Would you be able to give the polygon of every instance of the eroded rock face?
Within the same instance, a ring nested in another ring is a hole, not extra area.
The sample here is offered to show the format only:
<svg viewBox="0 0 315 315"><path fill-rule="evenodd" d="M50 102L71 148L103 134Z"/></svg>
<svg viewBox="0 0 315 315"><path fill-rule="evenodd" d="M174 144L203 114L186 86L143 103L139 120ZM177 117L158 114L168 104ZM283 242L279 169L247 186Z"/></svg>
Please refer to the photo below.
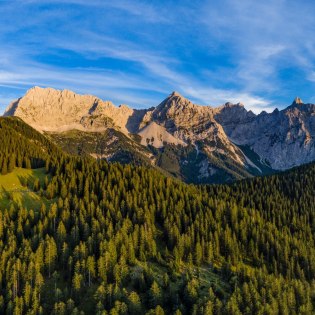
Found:
<svg viewBox="0 0 315 315"><path fill-rule="evenodd" d="M227 155L238 163L243 165L245 161L241 152L228 138L225 132L220 124L218 124L214 117L216 110L209 106L203 106L194 104L176 92L173 92L150 113L145 116L162 126L175 137L187 143L195 144L200 142L203 143L204 150L210 153L215 151L223 155Z"/></svg>
<svg viewBox="0 0 315 315"><path fill-rule="evenodd" d="M205 141L210 144L213 143L211 151L216 149L215 144L219 142L224 146L228 146L230 151L235 151L235 149L228 139L222 127L214 119L214 109L208 106L198 106L174 92L159 105L151 110L138 110L132 109L125 105L117 107L112 103L108 101L104 101L91 95L79 95L67 90L61 91L49 88L34 87L27 92L25 96L14 102L6 110L5 115L13 115L18 116L36 129L44 131L62 131L74 129L93 131L103 131L110 127L116 127L125 134L132 133L144 134L151 138L156 136L156 129L164 130L171 135L164 138L171 139L169 143L178 143L185 144L186 142L193 143L197 141ZM153 122L158 125L153 128L147 128L145 133L141 130ZM154 134L150 135L151 129ZM158 147L162 144L159 142Z"/></svg>
<svg viewBox="0 0 315 315"><path fill-rule="evenodd" d="M89 110L97 105L99 101L96 97L88 95L80 96L70 91L66 90L60 91L48 88L44 89L38 87L34 87L27 92L26 95L10 105L4 115L11 115L18 116L36 129L43 130L52 130L66 126L75 126L80 127L80 119L89 112Z"/></svg>
<svg viewBox="0 0 315 315"><path fill-rule="evenodd" d="M245 169L245 174L251 168L255 168L260 171L258 163L254 164L239 146L246 146L258 155L262 163L267 162L273 169L282 170L315 160L315 104L304 104L300 98L296 98L289 107L281 111L277 110L269 114L264 112L258 115L246 110L241 103L236 104L228 103L216 108L194 104L175 91L155 108L140 110L133 109L125 105L115 106L112 102L102 100L92 95L79 95L67 90L62 91L49 88L34 87L27 92L25 96L11 103L5 112L7 116L18 116L38 130L60 132L74 129L91 132L102 132L109 128L113 128L127 135L136 134L141 137L140 143L145 146L150 145L160 149L167 144L184 147L195 147L196 154L202 154L204 159L200 163L200 172L212 176L218 168L239 172L239 168ZM185 158L185 163L190 162Z"/></svg>
<svg viewBox="0 0 315 315"><path fill-rule="evenodd" d="M74 129L83 130L87 129L95 131L102 131L108 127L108 120L111 120L113 124L123 132L126 133L132 128L127 127L130 116L139 117L138 120L140 120L144 114L143 111L138 111L130 108L124 105L117 107L109 101L104 101L92 95L80 95L68 90L57 90L50 88L46 88L34 87L27 92L25 96L10 104L4 115L11 116L17 116L21 118L26 122L36 129L42 131L64 131Z"/></svg>
<svg viewBox="0 0 315 315"><path fill-rule="evenodd" d="M236 114L235 110L225 109L225 111L218 112L215 118L222 125L230 139L237 144L250 146L262 159L268 161L273 169L282 170L290 168L301 164L310 162L315 160L315 145L314 141L315 133L315 104L303 104L300 98L296 98L290 107L280 111L276 109L271 113L262 113L256 116L246 114L243 109L238 108Z"/></svg>

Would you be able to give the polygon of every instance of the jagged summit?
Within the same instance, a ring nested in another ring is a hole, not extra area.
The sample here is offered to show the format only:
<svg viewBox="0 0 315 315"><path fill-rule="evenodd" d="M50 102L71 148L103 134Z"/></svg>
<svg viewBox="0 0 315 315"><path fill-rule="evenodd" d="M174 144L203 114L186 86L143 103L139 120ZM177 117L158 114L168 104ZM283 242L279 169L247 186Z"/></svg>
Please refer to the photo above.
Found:
<svg viewBox="0 0 315 315"><path fill-rule="evenodd" d="M38 86L34 86L30 88L26 93L27 94L30 92L38 90L45 89Z"/></svg>
<svg viewBox="0 0 315 315"><path fill-rule="evenodd" d="M175 91L174 91L168 96L173 97L182 97L182 96L179 92Z"/></svg>
<svg viewBox="0 0 315 315"><path fill-rule="evenodd" d="M244 108L244 104L240 102L236 103L237 104L230 102L226 102L222 107L222 105L217 108L222 108L226 107L229 108L236 107L240 107Z"/></svg>
<svg viewBox="0 0 315 315"><path fill-rule="evenodd" d="M223 105L226 107L232 107L234 104L231 102L227 102Z"/></svg>
<svg viewBox="0 0 315 315"><path fill-rule="evenodd" d="M292 105L297 105L304 104L301 98L297 97L296 97L293 102Z"/></svg>
<svg viewBox="0 0 315 315"><path fill-rule="evenodd" d="M75 97L77 94L74 92L70 90L66 89L61 90L48 87L46 87L34 86L27 91L25 96L27 96L35 94L45 95L50 94L58 94L69 97ZM91 95L81 95L83 96L87 96L91 97Z"/></svg>
<svg viewBox="0 0 315 315"><path fill-rule="evenodd" d="M171 103L176 104L192 104L192 102L186 98L176 91L173 91L168 97L161 102L161 104L167 104Z"/></svg>
<svg viewBox="0 0 315 315"><path fill-rule="evenodd" d="M189 107L191 108L195 106L191 101L184 97L180 94L178 92L174 91L156 107L155 112L155 113L160 112L166 113L165 112L170 110L172 111L181 109L182 110L185 108Z"/></svg>
<svg viewBox="0 0 315 315"><path fill-rule="evenodd" d="M236 105L240 107L244 107L245 106L242 102L238 102Z"/></svg>

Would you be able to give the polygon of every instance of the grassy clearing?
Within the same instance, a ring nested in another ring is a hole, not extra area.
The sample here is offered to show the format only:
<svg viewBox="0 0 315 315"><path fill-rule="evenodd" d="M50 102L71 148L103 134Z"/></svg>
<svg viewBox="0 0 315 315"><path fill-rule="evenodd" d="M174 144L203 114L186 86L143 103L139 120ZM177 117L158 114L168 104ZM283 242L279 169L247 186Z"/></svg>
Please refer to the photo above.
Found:
<svg viewBox="0 0 315 315"><path fill-rule="evenodd" d="M209 291L210 287L218 294L219 294L224 297L228 297L227 296L231 290L230 286L229 285L221 276L216 273L210 268L204 267L200 267L198 273L201 286L201 290L204 295L206 296Z"/></svg>
<svg viewBox="0 0 315 315"><path fill-rule="evenodd" d="M147 263L151 270L153 276L155 280L162 288L163 284L163 276L166 272L169 276L169 280L170 290L173 292L179 292L184 284L184 279L188 274L199 282L200 286L199 287L198 293L200 297L207 297L209 293L209 289L212 288L213 291L222 298L228 298L232 290L231 286L225 278L217 272L216 272L214 267L210 267L209 265L203 265L199 267L193 266L188 266L187 264L181 263L179 270L171 275L168 268L156 263L149 262ZM133 267L131 273L136 273L144 267L143 263L138 262L137 266Z"/></svg>
<svg viewBox="0 0 315 315"><path fill-rule="evenodd" d="M50 202L45 198L36 193L23 184L27 182L32 184L37 177L43 184L46 175L44 168L36 169L29 169L15 168L12 172L6 175L0 175L0 209L4 209L9 208L11 204L17 204L27 208L28 209L38 209L43 201L47 206Z"/></svg>

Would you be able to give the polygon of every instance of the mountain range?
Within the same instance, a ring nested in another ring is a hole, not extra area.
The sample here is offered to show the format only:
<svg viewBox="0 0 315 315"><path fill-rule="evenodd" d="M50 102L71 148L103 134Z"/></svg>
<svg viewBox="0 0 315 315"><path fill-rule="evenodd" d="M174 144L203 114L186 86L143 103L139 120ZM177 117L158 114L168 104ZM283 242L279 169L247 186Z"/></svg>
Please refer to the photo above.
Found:
<svg viewBox="0 0 315 315"><path fill-rule="evenodd" d="M17 116L52 140L68 152L113 161L150 165L187 182L198 183L210 183L227 182L248 177L267 174L288 169L315 160L315 104L303 104L302 99L296 98L291 105L282 110L275 109L272 113L263 112L258 115L245 109L244 105L228 103L218 107L196 105L176 92L172 93L156 107L145 109L134 109L125 105L115 106L111 101L104 101L92 95L80 95L68 90L34 87L23 96L9 105L3 116Z"/></svg>

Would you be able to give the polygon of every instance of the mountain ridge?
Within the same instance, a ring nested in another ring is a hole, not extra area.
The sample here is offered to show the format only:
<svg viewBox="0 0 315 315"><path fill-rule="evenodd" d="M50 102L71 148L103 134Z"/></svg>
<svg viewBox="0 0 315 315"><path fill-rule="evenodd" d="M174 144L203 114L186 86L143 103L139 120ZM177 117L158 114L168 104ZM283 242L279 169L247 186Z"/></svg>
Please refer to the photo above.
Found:
<svg viewBox="0 0 315 315"><path fill-rule="evenodd" d="M150 149L155 156L156 163L163 163L167 160L167 166L171 172L181 177L184 169L188 165L196 171L197 183L202 178L206 178L205 182L212 182L212 178L224 178L228 181L263 174L262 168L268 166L271 170L282 170L315 160L315 104L305 104L298 96L289 107L281 110L276 109L271 113L262 112L257 115L247 110L242 103L233 104L229 102L217 107L199 105L195 104L175 91L170 94L157 106L146 109L134 109L125 105L115 106L112 102L103 100L92 95L80 95L68 90L57 90L50 88L34 87L27 92L25 96L11 103L5 112L4 116L18 116L37 130L48 133L66 133L72 130L97 133L104 132L109 128L114 128L132 140L138 142L137 149L139 154L139 144ZM90 152L91 156L96 156L97 152ZM167 159L160 157L168 155Z"/></svg>

